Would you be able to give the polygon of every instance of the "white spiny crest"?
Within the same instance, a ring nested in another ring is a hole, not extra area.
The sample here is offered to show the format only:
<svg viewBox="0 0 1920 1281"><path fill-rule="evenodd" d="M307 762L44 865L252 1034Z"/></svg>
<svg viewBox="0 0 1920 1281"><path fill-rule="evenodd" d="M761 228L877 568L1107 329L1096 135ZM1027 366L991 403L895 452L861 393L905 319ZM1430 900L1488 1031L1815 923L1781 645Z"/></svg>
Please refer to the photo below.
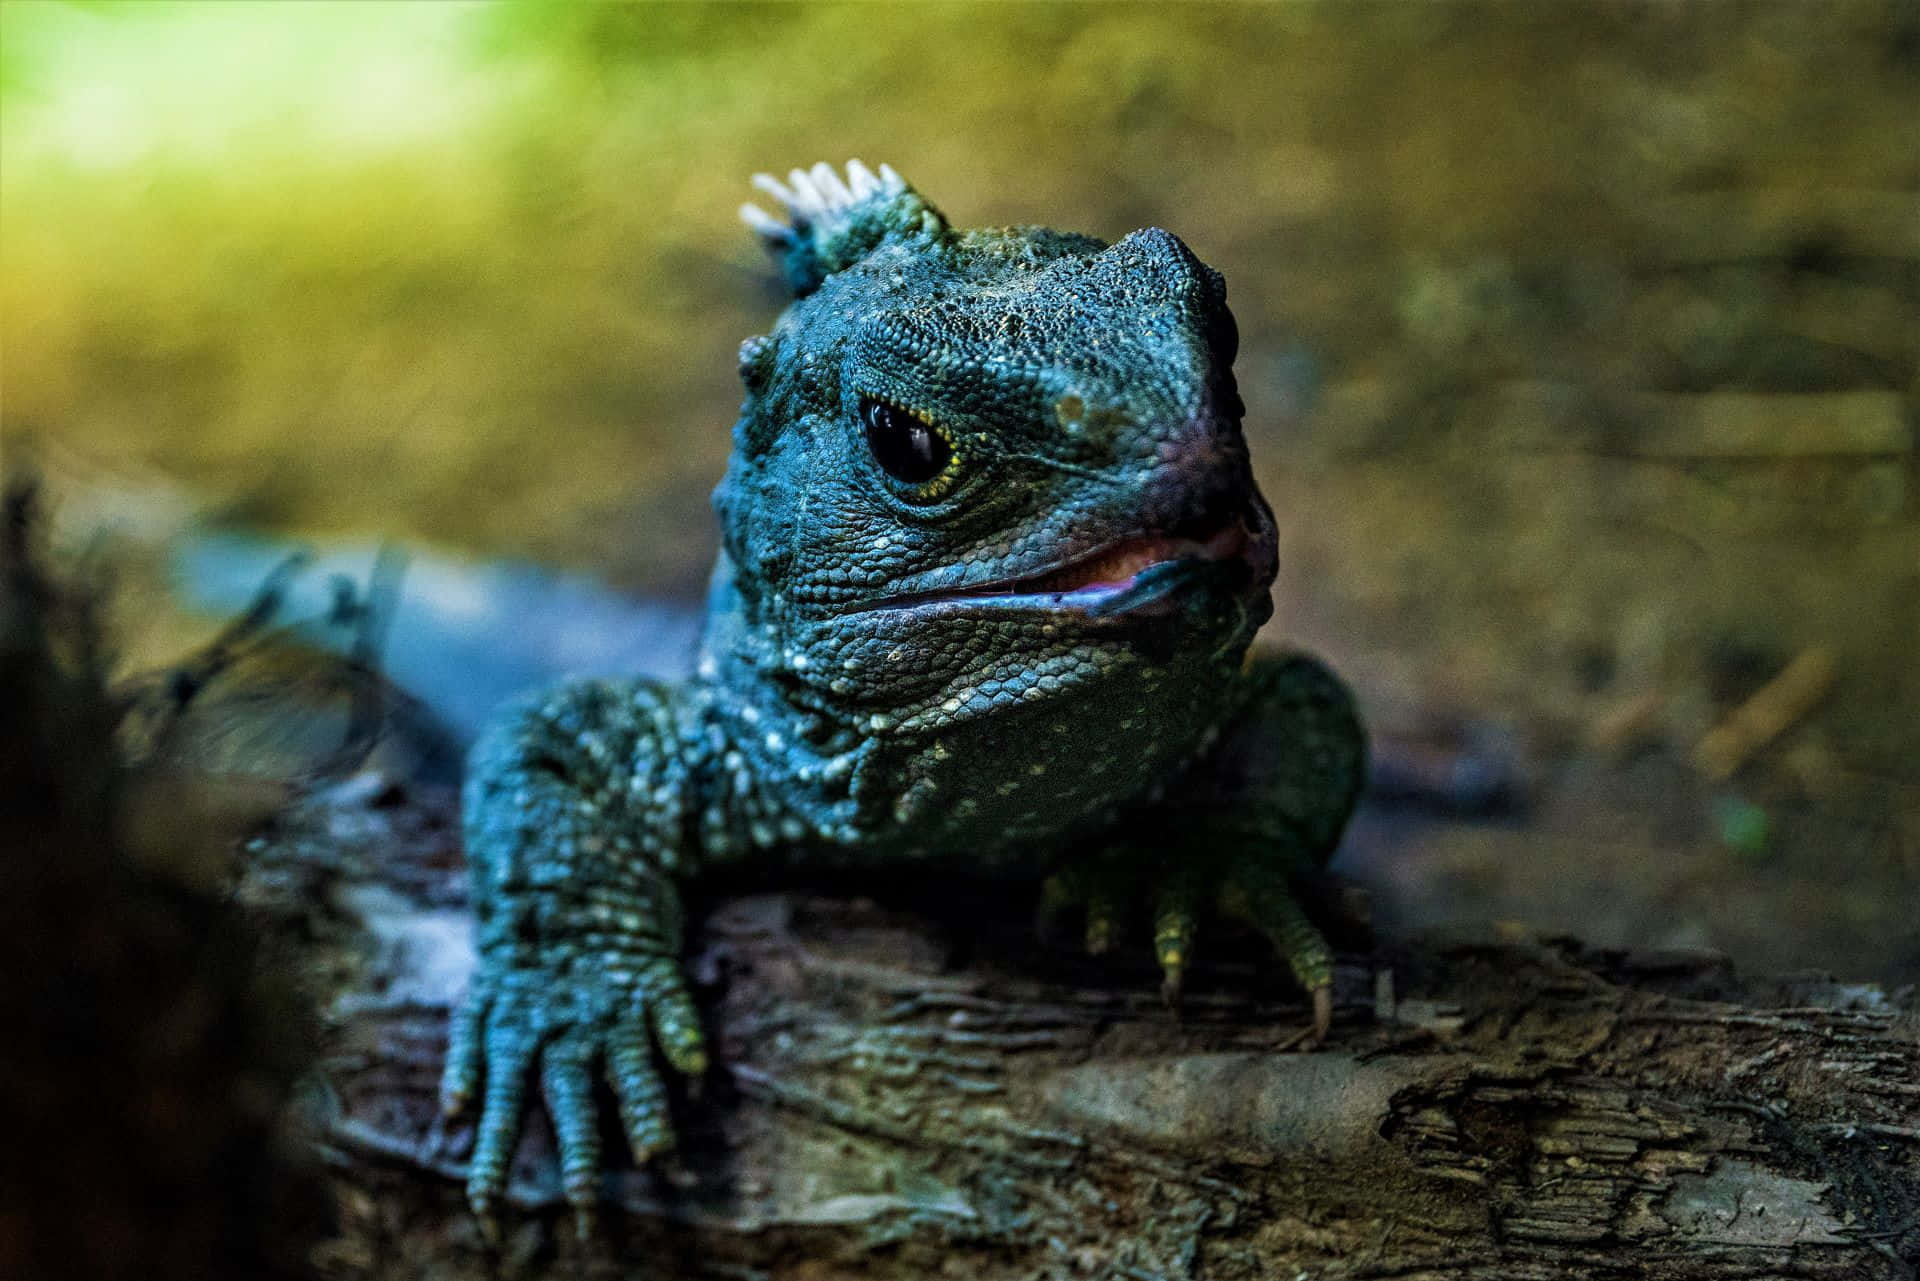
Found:
<svg viewBox="0 0 1920 1281"><path fill-rule="evenodd" d="M830 236L836 229L835 224L851 220L859 208L874 199L890 200L906 192L908 186L889 165L880 164L877 174L858 159L848 161L845 180L830 164L818 163L809 170L793 169L785 184L767 173L755 174L752 185L781 202L788 219L785 223L751 202L741 205L740 218L765 240L781 248L793 245L802 231L810 231L817 237Z"/></svg>

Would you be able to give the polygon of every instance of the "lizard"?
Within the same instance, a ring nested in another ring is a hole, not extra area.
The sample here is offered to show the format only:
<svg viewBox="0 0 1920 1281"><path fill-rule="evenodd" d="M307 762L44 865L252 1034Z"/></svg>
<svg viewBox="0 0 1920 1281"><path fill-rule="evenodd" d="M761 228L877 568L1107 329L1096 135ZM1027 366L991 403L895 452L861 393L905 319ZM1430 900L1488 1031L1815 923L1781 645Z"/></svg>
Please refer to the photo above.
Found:
<svg viewBox="0 0 1920 1281"><path fill-rule="evenodd" d="M960 230L892 169L853 163L754 178L786 216L745 205L741 215L777 258L793 297L768 334L747 339L738 355L745 396L713 503L723 531L697 664L686 681L581 680L519 698L501 711L472 747L461 802L481 961L450 1027L440 1100L449 1117L479 1105L466 1196L490 1232L535 1082L555 1128L563 1189L584 1234L591 1226L603 1167L595 1083L609 1083L633 1157L642 1164L674 1143L660 1064L696 1080L709 1066L699 1016L680 969L686 878L756 862L802 869L955 869L1041 879L1043 912L1084 911L1088 950L1110 948L1130 910L1146 908L1167 998L1177 1000L1204 910L1235 911L1268 936L1312 1001L1312 1043L1330 1029L1332 953L1297 901L1295 882L1331 857L1366 774L1366 739L1347 686L1306 653L1252 654L1251 641L1271 615L1277 526L1252 474L1233 368L1239 338L1222 277L1165 229L1138 230L1114 242L1040 227Z"/></svg>

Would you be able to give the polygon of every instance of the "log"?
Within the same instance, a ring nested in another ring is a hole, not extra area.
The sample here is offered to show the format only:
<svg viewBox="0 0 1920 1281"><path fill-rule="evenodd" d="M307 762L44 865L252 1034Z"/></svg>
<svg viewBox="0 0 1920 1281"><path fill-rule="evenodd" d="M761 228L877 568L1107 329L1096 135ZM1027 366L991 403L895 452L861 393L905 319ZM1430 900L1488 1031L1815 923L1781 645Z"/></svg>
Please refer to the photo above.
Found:
<svg viewBox="0 0 1920 1281"><path fill-rule="evenodd" d="M689 945L689 967L716 1052L708 1079L674 1094L681 1148L649 1170L610 1170L602 1226L589 1241L574 1240L543 1116L534 1116L514 1170L504 1244L491 1255L462 1207L467 1128L439 1122L433 1104L447 1013L473 962L451 793L351 785L317 796L252 845L239 897L284 963L299 967L325 1005L325 1042L300 1129L331 1187L338 1228L309 1257L323 1275L343 1277L990 1278L1911 1278L1920 1255L1920 1017L1913 994L1808 977L1744 978L1717 954L1614 952L1511 928L1494 936L1380 945L1342 955L1333 1036L1316 1052L1287 1051L1308 1017L1301 997L1249 939L1216 937L1179 1015L1162 1006L1149 963L1095 961L1041 944L1030 931L1031 898L979 886L802 886L714 898Z"/></svg>

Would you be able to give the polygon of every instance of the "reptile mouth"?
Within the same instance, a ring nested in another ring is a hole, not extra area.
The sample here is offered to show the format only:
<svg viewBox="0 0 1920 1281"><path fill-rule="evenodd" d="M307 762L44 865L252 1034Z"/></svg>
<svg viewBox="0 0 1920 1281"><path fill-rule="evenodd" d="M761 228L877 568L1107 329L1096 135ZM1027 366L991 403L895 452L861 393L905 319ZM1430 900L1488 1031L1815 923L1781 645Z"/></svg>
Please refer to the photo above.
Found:
<svg viewBox="0 0 1920 1281"><path fill-rule="evenodd" d="M1169 533L1138 536L1112 543L1068 563L1035 574L954 588L889 597L860 607L862 611L944 607L1073 612L1096 618L1167 612L1184 590L1205 582L1243 588L1253 578L1258 526L1251 512L1199 522Z"/></svg>

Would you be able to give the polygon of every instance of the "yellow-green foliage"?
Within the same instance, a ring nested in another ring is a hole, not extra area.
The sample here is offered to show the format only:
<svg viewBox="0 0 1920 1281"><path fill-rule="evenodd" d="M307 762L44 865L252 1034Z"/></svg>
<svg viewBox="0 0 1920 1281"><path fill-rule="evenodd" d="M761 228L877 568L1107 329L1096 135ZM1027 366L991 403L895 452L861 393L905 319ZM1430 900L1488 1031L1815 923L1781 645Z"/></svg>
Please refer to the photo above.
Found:
<svg viewBox="0 0 1920 1281"><path fill-rule="evenodd" d="M1152 222L1172 226L1228 274L1246 338L1256 452L1277 458L1274 414L1288 392L1256 381L1282 339L1300 342L1332 379L1368 375L1438 330L1444 373L1530 374L1583 322L1593 343L1573 359L1601 365L1644 327L1609 314L1476 316L1432 304L1458 277L1420 271L1480 255L1618 259L1635 232L1622 221L1654 191L1776 177L1862 187L1912 176L1900 103L1912 73L1881 52L1884 4L1837 4L1720 21L1692 6L1378 5L615 5L496 0L467 4L72 4L7 0L0 79L0 329L6 437L48 436L96 458L154 463L251 519L312 529L373 529L608 569L628 584L694 584L711 545L703 495L719 471L736 396L731 353L778 305L757 253L732 216L750 172L854 155L892 162L963 224L1035 220L1113 236Z"/></svg>

